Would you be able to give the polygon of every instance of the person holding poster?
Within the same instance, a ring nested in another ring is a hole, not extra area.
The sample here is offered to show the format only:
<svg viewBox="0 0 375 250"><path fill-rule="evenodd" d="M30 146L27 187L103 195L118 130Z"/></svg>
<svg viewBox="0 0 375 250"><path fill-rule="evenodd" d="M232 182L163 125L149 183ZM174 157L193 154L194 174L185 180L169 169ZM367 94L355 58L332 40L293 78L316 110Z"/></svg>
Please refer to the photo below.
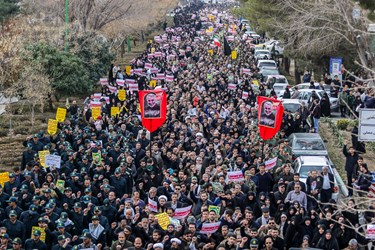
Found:
<svg viewBox="0 0 375 250"><path fill-rule="evenodd" d="M273 103L270 101L266 101L262 103L261 114L259 124L265 126L273 128L275 127L275 112L273 109Z"/></svg>
<svg viewBox="0 0 375 250"><path fill-rule="evenodd" d="M159 118L161 117L160 102L161 101L158 101L157 95L154 93L149 93L144 96L144 117L147 118Z"/></svg>

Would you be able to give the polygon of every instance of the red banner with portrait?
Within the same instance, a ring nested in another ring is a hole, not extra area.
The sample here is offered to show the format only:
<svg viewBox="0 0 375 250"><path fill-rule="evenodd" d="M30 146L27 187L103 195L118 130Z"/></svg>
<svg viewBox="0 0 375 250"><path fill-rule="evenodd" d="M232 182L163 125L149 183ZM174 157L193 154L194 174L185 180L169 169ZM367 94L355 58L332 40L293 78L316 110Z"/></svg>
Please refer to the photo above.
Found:
<svg viewBox="0 0 375 250"><path fill-rule="evenodd" d="M154 90L139 91L139 99L142 118L142 124L148 131L153 132L156 130L165 122L166 118L167 102L166 94L163 90L158 89Z"/></svg>
<svg viewBox="0 0 375 250"><path fill-rule="evenodd" d="M261 96L257 96L258 108L258 123L259 131L260 135L263 140L268 140L272 138L280 129L283 120L284 108L281 102L276 99Z"/></svg>

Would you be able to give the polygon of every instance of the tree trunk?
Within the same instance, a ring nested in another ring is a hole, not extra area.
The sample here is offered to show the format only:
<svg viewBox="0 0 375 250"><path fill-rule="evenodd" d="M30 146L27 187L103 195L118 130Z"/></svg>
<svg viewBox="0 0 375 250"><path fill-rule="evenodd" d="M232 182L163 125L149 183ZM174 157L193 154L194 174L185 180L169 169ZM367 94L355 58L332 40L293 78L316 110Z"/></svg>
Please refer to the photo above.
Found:
<svg viewBox="0 0 375 250"><path fill-rule="evenodd" d="M290 62L288 57L283 57L284 70L288 73L289 73L290 67Z"/></svg>
<svg viewBox="0 0 375 250"><path fill-rule="evenodd" d="M121 58L123 58L125 54L125 40L124 38L121 44Z"/></svg>
<svg viewBox="0 0 375 250"><path fill-rule="evenodd" d="M33 103L32 102L31 111L31 125L34 126L35 118L35 105L37 104Z"/></svg>
<svg viewBox="0 0 375 250"><path fill-rule="evenodd" d="M295 83L296 85L301 83L301 76L297 65L297 61L295 59L295 67L294 71Z"/></svg>

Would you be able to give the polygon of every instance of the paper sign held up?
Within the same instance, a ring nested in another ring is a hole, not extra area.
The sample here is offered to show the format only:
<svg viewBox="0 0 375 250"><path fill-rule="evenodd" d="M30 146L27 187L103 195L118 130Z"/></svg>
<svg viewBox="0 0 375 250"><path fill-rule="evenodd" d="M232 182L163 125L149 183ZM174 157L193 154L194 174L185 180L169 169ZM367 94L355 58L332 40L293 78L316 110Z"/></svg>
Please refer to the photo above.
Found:
<svg viewBox="0 0 375 250"><path fill-rule="evenodd" d="M61 156L57 155L53 155L49 154L45 156L45 166L48 167L52 168L53 167L59 169L61 166Z"/></svg>
<svg viewBox="0 0 375 250"><path fill-rule="evenodd" d="M126 99L126 91L124 89L120 89L119 91L118 89L118 99L121 101L125 101Z"/></svg>
<svg viewBox="0 0 375 250"><path fill-rule="evenodd" d="M42 150L44 151L39 151L38 154L40 161L41 166L46 167L45 163L46 157L46 155L50 154L49 150Z"/></svg>
<svg viewBox="0 0 375 250"><path fill-rule="evenodd" d="M111 107L111 116L117 116L115 115L119 114L119 107Z"/></svg>
<svg viewBox="0 0 375 250"><path fill-rule="evenodd" d="M49 119L48 122L48 130L47 128L48 134L53 135L55 135L57 132L58 121L53 119Z"/></svg>
<svg viewBox="0 0 375 250"><path fill-rule="evenodd" d="M92 110L92 116L95 120L100 116L101 112L101 108L99 107L93 107Z"/></svg>
<svg viewBox="0 0 375 250"><path fill-rule="evenodd" d="M0 173L0 183L3 187L5 185L3 184L9 181L9 172L2 172L4 173Z"/></svg>
<svg viewBox="0 0 375 250"><path fill-rule="evenodd" d="M56 114L56 120L59 122L64 122L65 120L66 115L67 111L65 108L58 108Z"/></svg>
<svg viewBox="0 0 375 250"><path fill-rule="evenodd" d="M162 213L155 215L156 220L157 219L160 226L163 230L166 230L168 225L170 224L170 219L167 213L165 212L163 213Z"/></svg>

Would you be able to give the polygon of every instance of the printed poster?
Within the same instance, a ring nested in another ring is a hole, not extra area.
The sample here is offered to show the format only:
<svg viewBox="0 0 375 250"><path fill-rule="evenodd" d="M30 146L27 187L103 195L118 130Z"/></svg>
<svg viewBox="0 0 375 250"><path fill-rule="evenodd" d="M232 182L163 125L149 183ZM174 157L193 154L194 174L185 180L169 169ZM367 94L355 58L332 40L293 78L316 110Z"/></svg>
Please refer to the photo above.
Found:
<svg viewBox="0 0 375 250"><path fill-rule="evenodd" d="M163 230L166 230L168 225L170 224L170 219L167 213L165 212L161 213L160 213L156 215L155 216L156 220L157 219L160 226Z"/></svg>
<svg viewBox="0 0 375 250"><path fill-rule="evenodd" d="M64 122L65 120L66 115L67 111L66 108L58 108L56 114L56 120L59 122Z"/></svg>

